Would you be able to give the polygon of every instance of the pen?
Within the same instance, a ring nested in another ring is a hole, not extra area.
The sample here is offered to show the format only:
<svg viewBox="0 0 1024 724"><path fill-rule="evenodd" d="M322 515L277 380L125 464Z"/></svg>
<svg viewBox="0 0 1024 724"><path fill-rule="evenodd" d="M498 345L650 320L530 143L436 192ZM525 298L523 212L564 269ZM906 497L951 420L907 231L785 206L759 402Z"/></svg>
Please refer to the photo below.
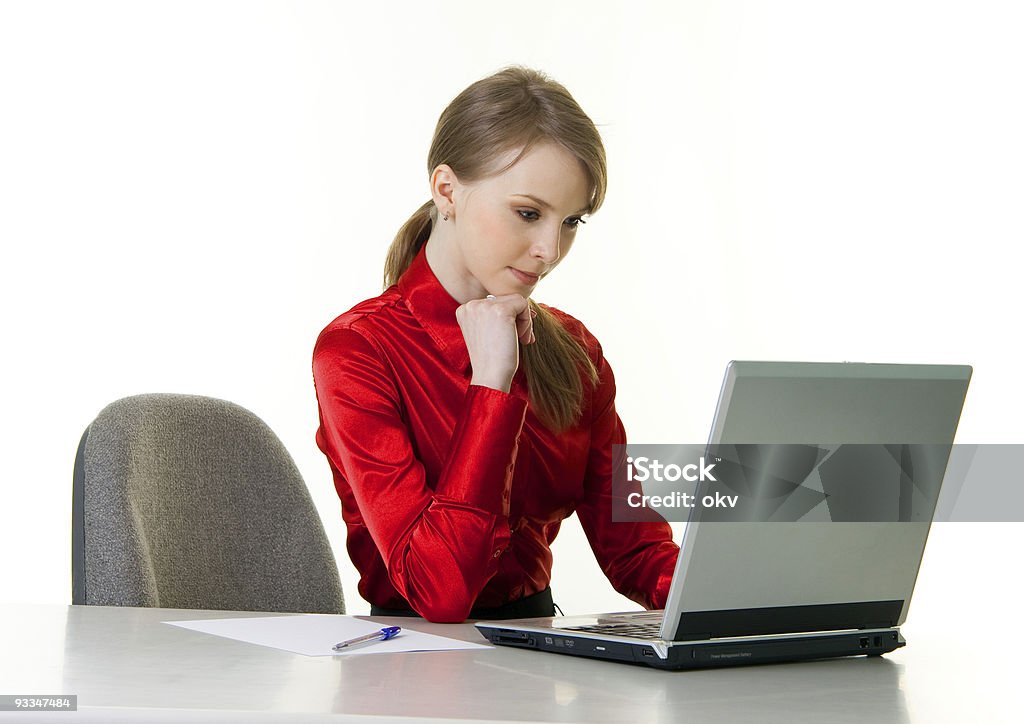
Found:
<svg viewBox="0 0 1024 724"><path fill-rule="evenodd" d="M401 627L395 626L382 628L378 631L354 638L338 643L333 646L333 651L339 651L357 644L376 641L386 641L396 636L401 631Z"/></svg>

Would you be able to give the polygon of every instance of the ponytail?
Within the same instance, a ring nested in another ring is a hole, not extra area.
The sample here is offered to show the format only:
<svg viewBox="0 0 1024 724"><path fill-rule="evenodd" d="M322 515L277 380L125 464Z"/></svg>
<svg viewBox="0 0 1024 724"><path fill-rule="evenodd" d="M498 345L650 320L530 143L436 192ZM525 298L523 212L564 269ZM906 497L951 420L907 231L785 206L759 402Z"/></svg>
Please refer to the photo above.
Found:
<svg viewBox="0 0 1024 724"><path fill-rule="evenodd" d="M434 202L430 200L417 209L401 228L392 242L387 253L384 271L384 285L385 289L396 283L401 276L410 265L430 235L433 219Z"/></svg>
<svg viewBox="0 0 1024 724"><path fill-rule="evenodd" d="M597 385L598 375L595 365L580 342L569 333L552 313L531 300L530 305L537 313L532 322L536 343L522 346L522 362L525 368L530 405L539 419L553 431L562 431L578 422L582 413L584 393L584 378L592 387Z"/></svg>

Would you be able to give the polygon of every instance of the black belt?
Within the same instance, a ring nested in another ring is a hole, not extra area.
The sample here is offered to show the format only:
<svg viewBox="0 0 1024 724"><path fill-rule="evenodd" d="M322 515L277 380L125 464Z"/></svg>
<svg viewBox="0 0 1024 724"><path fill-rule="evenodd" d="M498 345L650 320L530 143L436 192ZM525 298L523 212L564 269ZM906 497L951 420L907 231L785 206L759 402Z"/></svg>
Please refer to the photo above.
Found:
<svg viewBox="0 0 1024 724"><path fill-rule="evenodd" d="M473 608L467 618L472 619L492 620L554 616L555 608L549 587L537 593L493 608ZM410 609L392 609L371 605L371 616L386 616L419 617L418 613Z"/></svg>

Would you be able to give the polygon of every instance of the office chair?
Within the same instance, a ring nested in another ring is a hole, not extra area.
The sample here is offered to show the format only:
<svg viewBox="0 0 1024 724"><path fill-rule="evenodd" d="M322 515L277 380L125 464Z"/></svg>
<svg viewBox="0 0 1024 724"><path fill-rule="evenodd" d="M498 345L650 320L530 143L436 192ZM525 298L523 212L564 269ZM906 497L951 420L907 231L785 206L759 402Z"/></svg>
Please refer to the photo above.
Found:
<svg viewBox="0 0 1024 724"><path fill-rule="evenodd" d="M72 570L73 604L264 611L344 613L345 607L337 568L320 520L299 471L278 437L256 415L233 403L208 397L174 394L147 394L123 398L104 408L86 430L78 448L73 477Z"/></svg>

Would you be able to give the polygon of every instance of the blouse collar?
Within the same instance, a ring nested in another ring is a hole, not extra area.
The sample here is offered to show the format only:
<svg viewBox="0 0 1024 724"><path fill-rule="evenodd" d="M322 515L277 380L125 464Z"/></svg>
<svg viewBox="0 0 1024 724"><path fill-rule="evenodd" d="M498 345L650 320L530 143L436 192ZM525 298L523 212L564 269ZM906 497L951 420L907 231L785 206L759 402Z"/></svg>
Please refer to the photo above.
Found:
<svg viewBox="0 0 1024 724"><path fill-rule="evenodd" d="M471 365L464 338L456 318L456 311L460 304L444 288L427 262L425 242L411 264L397 282L398 290L405 299L411 313L432 339L455 369L465 372Z"/></svg>

